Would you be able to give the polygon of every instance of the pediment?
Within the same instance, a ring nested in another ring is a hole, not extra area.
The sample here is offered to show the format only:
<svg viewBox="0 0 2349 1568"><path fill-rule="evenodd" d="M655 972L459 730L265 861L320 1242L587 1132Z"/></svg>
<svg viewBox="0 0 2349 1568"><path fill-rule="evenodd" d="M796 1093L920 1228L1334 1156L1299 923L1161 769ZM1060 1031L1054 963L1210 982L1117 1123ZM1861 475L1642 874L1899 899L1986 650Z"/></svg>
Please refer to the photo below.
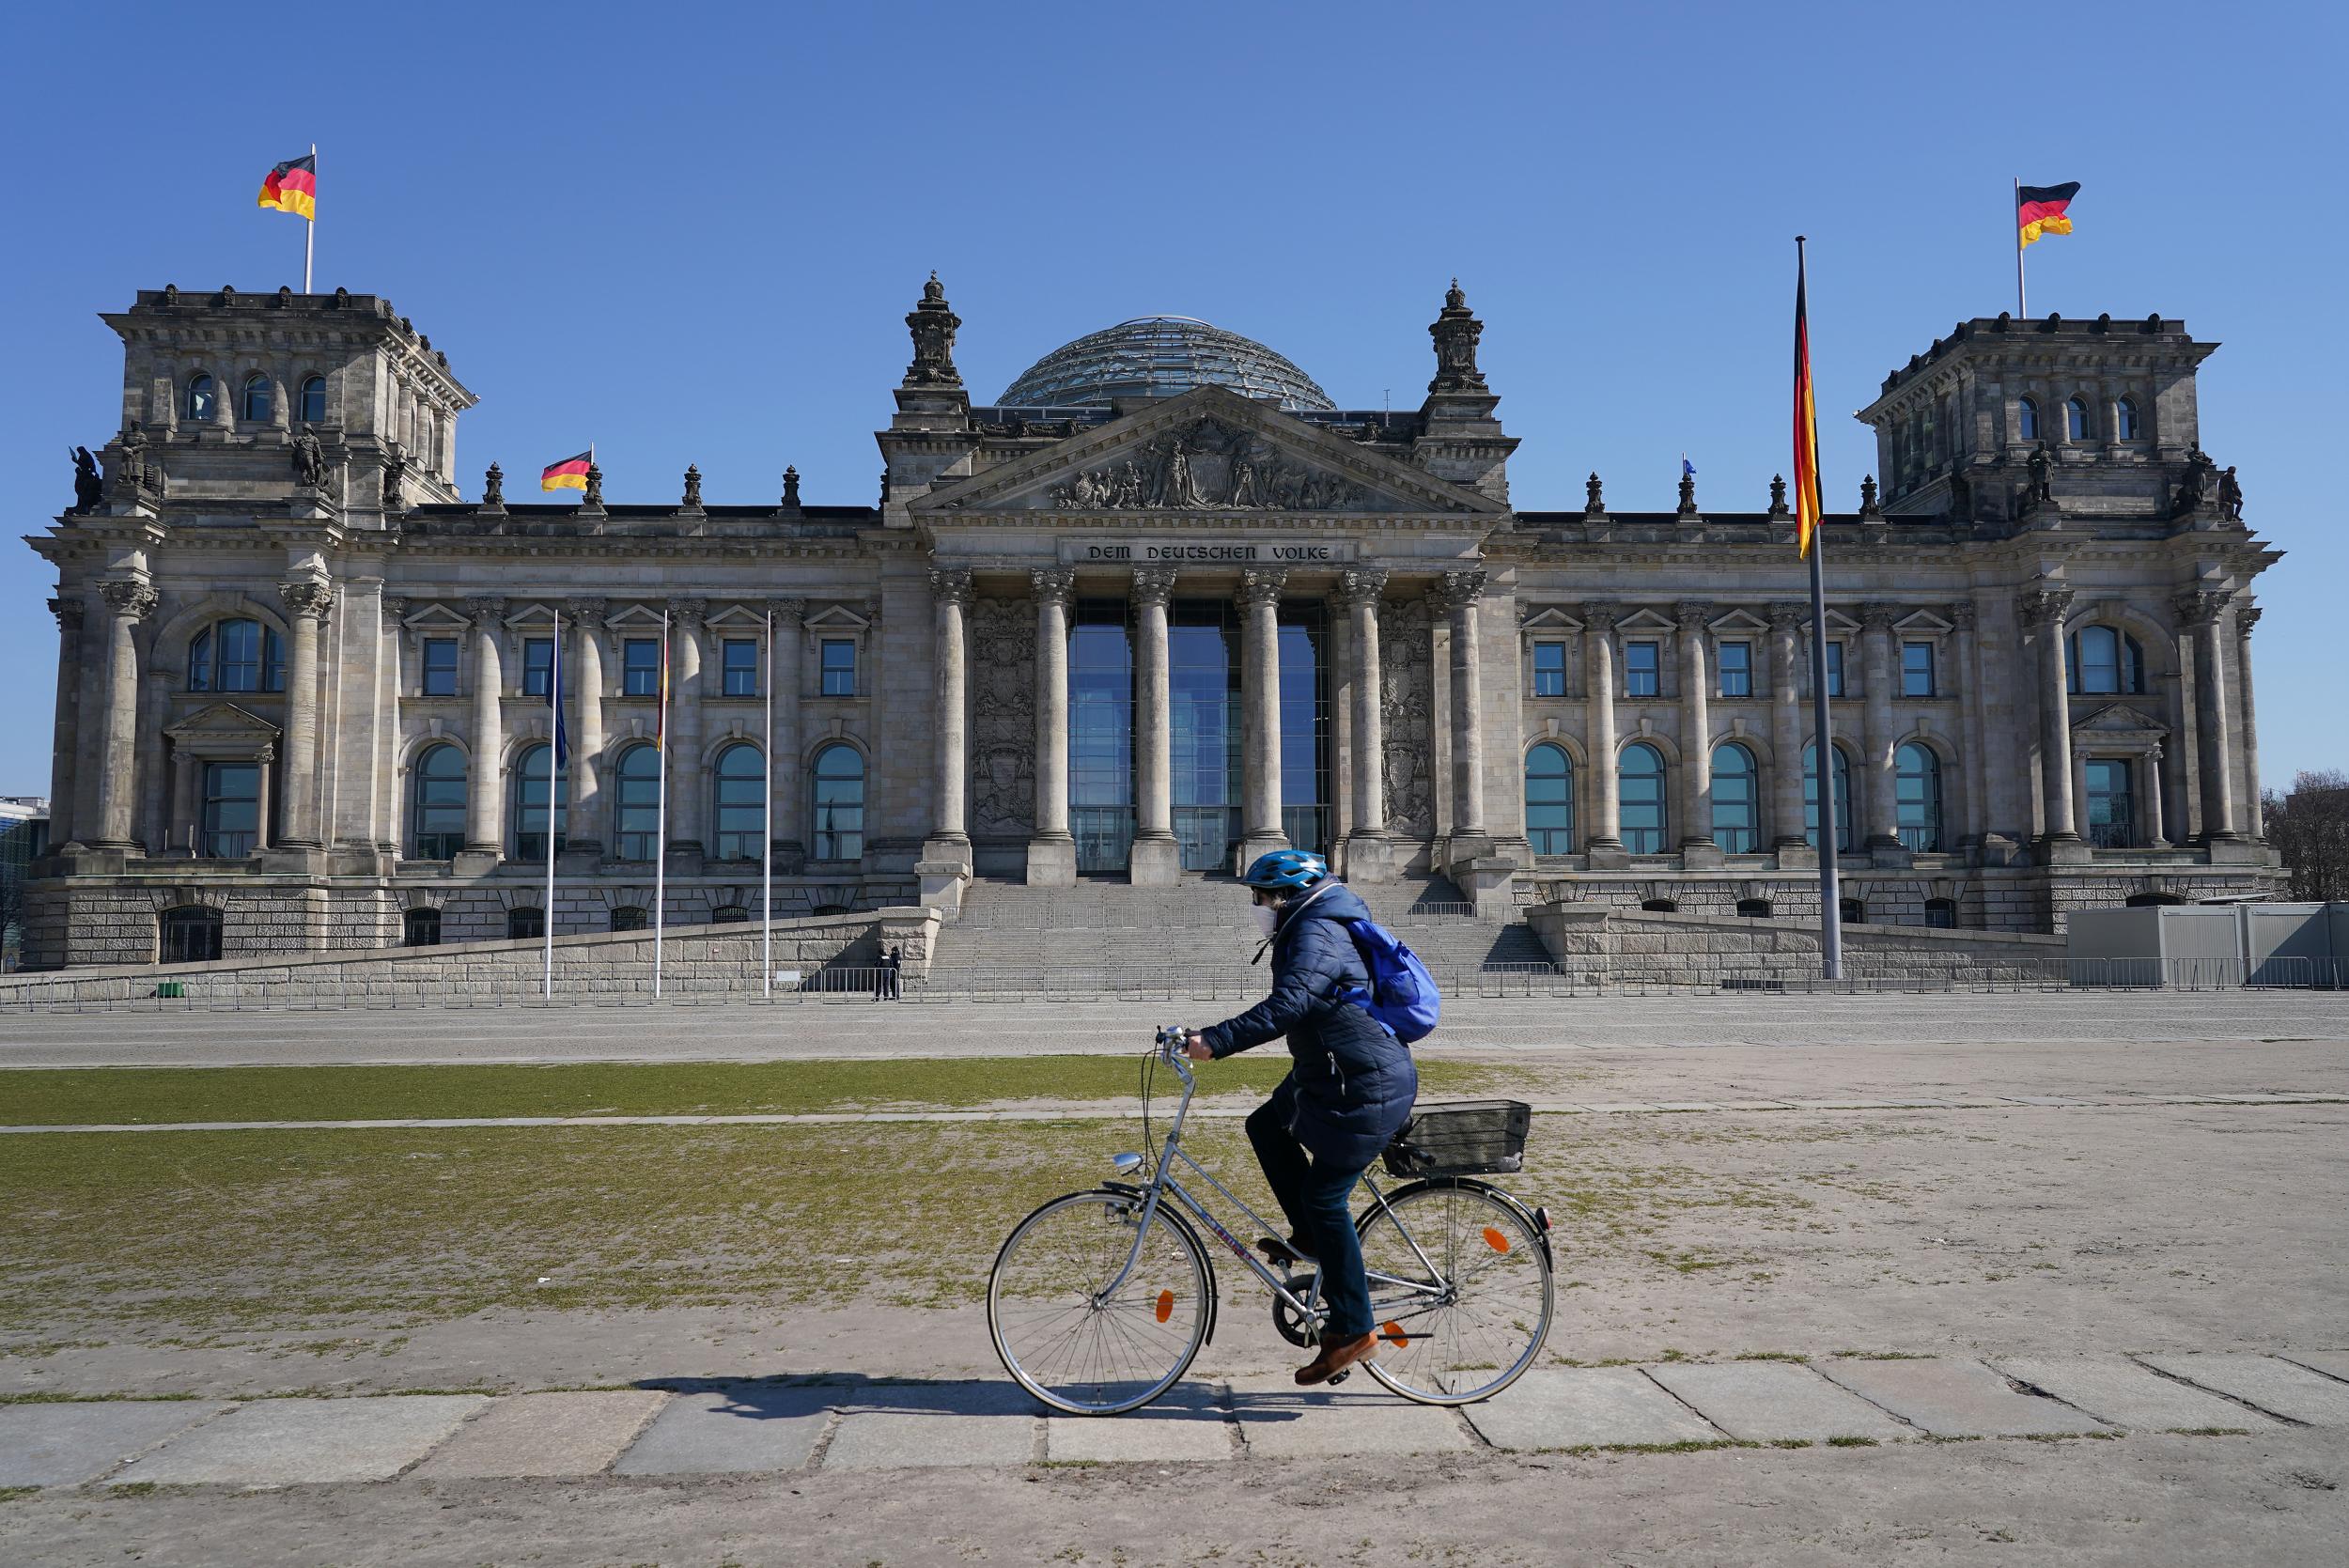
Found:
<svg viewBox="0 0 2349 1568"><path fill-rule="evenodd" d="M1676 623L1651 607L1640 607L1617 621L1618 634L1641 635L1663 635L1672 633L1676 629Z"/></svg>
<svg viewBox="0 0 2349 1568"><path fill-rule="evenodd" d="M1718 634L1736 635L1764 633L1769 629L1768 623L1745 609L1739 607L1707 623L1708 629Z"/></svg>
<svg viewBox="0 0 2349 1568"><path fill-rule="evenodd" d="M1583 629L1583 623L1554 604L1531 610L1520 618L1520 629L1528 633L1548 632L1580 632Z"/></svg>
<svg viewBox="0 0 2349 1568"><path fill-rule="evenodd" d="M2108 703L2092 713L2075 721L2072 727L2076 733L2107 737L2143 737L2166 735L2170 726L2159 718L2125 702Z"/></svg>
<svg viewBox="0 0 2349 1568"><path fill-rule="evenodd" d="M1112 520L1170 511L1190 515L1408 515L1500 516L1506 507L1475 490L1450 483L1361 442L1340 437L1221 387L1204 387L1076 435L980 474L942 487L912 504L916 515L1048 512L1060 519Z"/></svg>
<svg viewBox="0 0 2349 1568"><path fill-rule="evenodd" d="M273 741L279 734L279 726L234 704L220 701L208 706L166 727L164 733L177 746L190 752L256 747Z"/></svg>

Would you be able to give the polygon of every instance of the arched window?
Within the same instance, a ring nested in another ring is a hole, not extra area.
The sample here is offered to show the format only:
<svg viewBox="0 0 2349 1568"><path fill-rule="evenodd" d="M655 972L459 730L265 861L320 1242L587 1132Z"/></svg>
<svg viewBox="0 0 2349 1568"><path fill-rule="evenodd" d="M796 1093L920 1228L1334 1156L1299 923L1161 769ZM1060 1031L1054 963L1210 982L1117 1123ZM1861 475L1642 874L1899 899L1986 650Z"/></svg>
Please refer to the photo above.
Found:
<svg viewBox="0 0 2349 1568"><path fill-rule="evenodd" d="M1866 924L1866 908L1863 901L1857 898L1843 898L1839 901L1840 920L1844 924Z"/></svg>
<svg viewBox="0 0 2349 1568"><path fill-rule="evenodd" d="M661 783L661 752L651 744L639 744L622 753L615 769L614 854L622 862L652 862L658 857L659 804Z"/></svg>
<svg viewBox="0 0 2349 1568"><path fill-rule="evenodd" d="M1770 918L1774 912L1772 903L1768 898L1750 897L1739 899L1735 906L1735 914L1742 918Z"/></svg>
<svg viewBox="0 0 2349 1568"><path fill-rule="evenodd" d="M648 913L644 908L636 906L617 906L611 910L610 928L613 932L621 933L643 931L648 928L649 919Z"/></svg>
<svg viewBox="0 0 2349 1568"><path fill-rule="evenodd" d="M546 936L545 910L530 907L519 907L508 909L506 937L510 939L542 939Z"/></svg>
<svg viewBox="0 0 2349 1568"><path fill-rule="evenodd" d="M2141 694L2145 690L2143 648L2136 639L2110 627L2088 626L2070 635L2067 652L2067 689L2078 694Z"/></svg>
<svg viewBox="0 0 2349 1568"><path fill-rule="evenodd" d="M2034 399L2026 396L2018 399L2017 411L2017 432L2019 441L2036 442L2040 437L2039 410Z"/></svg>
<svg viewBox="0 0 2349 1568"><path fill-rule="evenodd" d="M710 924L746 924L750 922L751 914L749 909L740 905L726 905L713 908L710 915Z"/></svg>
<svg viewBox="0 0 2349 1568"><path fill-rule="evenodd" d="M2132 637L2124 633L2122 639L2122 689L2124 693L2141 694L2145 691L2144 657L2141 645Z"/></svg>
<svg viewBox="0 0 2349 1568"><path fill-rule="evenodd" d="M2115 436L2118 441L2130 442L2139 439L2139 423L2137 406L2131 398L2123 396L2116 404Z"/></svg>
<svg viewBox="0 0 2349 1568"><path fill-rule="evenodd" d="M1955 901L1946 898L1933 898L1925 901L1923 911L1925 926L1933 928L1954 928L1957 924Z"/></svg>
<svg viewBox="0 0 2349 1568"><path fill-rule="evenodd" d="M1654 854L1664 852L1668 824L1665 792L1666 769L1661 753L1647 742L1635 742L1621 753L1619 798L1622 840L1629 852Z"/></svg>
<svg viewBox="0 0 2349 1568"><path fill-rule="evenodd" d="M267 376L257 374L248 378L242 386L241 417L250 422L269 422L272 416L272 384Z"/></svg>
<svg viewBox="0 0 2349 1568"><path fill-rule="evenodd" d="M851 746L835 743L821 750L814 759L812 802L814 815L812 858L819 861L858 860L863 855L864 764L862 755Z"/></svg>
<svg viewBox="0 0 2349 1568"><path fill-rule="evenodd" d="M327 396L326 381L322 376L314 375L305 379L301 384L299 396L299 414L302 423L313 425L323 423L326 418Z"/></svg>
<svg viewBox="0 0 2349 1568"><path fill-rule="evenodd" d="M1941 848L1941 785L1939 758L1931 749L1918 742L1901 745L1896 753L1897 835L1902 846L1912 852L1935 852Z"/></svg>
<svg viewBox="0 0 2349 1568"><path fill-rule="evenodd" d="M441 944L442 918L440 909L426 907L407 909L403 916L403 945L407 947L428 947Z"/></svg>
<svg viewBox="0 0 2349 1568"><path fill-rule="evenodd" d="M191 378L188 383L185 402L186 415L191 421L209 422L215 417L217 403L216 380L209 374L199 372Z"/></svg>
<svg viewBox="0 0 2349 1568"><path fill-rule="evenodd" d="M1572 763L1563 748L1547 741L1530 749L1525 765L1525 796L1527 833L1535 854L1568 854L1572 849L1573 827Z"/></svg>
<svg viewBox="0 0 2349 1568"><path fill-rule="evenodd" d="M466 758L455 746L443 743L431 746L417 760L412 770L414 856L420 860L443 861L453 859L463 847L466 826L468 789Z"/></svg>
<svg viewBox="0 0 2349 1568"><path fill-rule="evenodd" d="M1758 849L1759 815L1758 792L1758 767L1752 753L1745 746L1735 741L1722 743L1714 750L1712 764L1713 788L1712 834L1723 853L1751 854Z"/></svg>
<svg viewBox="0 0 2349 1568"><path fill-rule="evenodd" d="M160 961L167 964L218 961L222 956L224 918L220 910L201 906L184 906L163 910L159 917L160 936Z"/></svg>
<svg viewBox="0 0 2349 1568"><path fill-rule="evenodd" d="M765 767L757 747L739 742L719 753L714 769L714 819L713 858L727 861L754 861L761 858L764 835Z"/></svg>
<svg viewBox="0 0 2349 1568"><path fill-rule="evenodd" d="M1655 898L1642 901L1641 908L1643 911L1671 913L1679 911L1677 901L1668 898Z"/></svg>
<svg viewBox="0 0 2349 1568"><path fill-rule="evenodd" d="M2126 908L2154 908L2184 905L2187 901L2181 895L2166 893L2142 893L2130 895L2123 901Z"/></svg>
<svg viewBox="0 0 2349 1568"><path fill-rule="evenodd" d="M1854 848L1853 815L1848 758L1839 747L1833 750L1831 770L1837 852L1849 853ZM1816 746L1805 748L1804 784L1806 817L1806 840L1814 850L1820 844Z"/></svg>
<svg viewBox="0 0 2349 1568"><path fill-rule="evenodd" d="M2077 396L2067 400L2065 406L2066 440L2076 442L2088 440L2088 411L2085 402Z"/></svg>
<svg viewBox="0 0 2349 1568"><path fill-rule="evenodd" d="M282 692L285 687L284 652L279 633L255 620L242 618L221 621L199 631L190 643L188 689L193 691L244 692Z"/></svg>
<svg viewBox="0 0 2349 1568"><path fill-rule="evenodd" d="M545 743L527 746L516 756L512 768L511 832L512 857L521 862L543 862L547 856L549 774L552 751ZM555 851L559 854L567 845L568 780L558 768L553 783Z"/></svg>

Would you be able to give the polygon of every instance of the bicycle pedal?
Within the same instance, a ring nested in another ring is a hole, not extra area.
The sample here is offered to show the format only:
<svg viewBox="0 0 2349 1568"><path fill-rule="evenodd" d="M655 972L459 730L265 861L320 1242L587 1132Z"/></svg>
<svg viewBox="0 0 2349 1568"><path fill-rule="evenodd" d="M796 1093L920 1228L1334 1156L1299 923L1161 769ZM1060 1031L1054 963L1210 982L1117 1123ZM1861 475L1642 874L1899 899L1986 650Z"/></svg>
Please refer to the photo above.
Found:
<svg viewBox="0 0 2349 1568"><path fill-rule="evenodd" d="M1325 1386L1334 1387L1345 1382L1351 1374L1351 1368L1336 1371L1326 1379Z"/></svg>

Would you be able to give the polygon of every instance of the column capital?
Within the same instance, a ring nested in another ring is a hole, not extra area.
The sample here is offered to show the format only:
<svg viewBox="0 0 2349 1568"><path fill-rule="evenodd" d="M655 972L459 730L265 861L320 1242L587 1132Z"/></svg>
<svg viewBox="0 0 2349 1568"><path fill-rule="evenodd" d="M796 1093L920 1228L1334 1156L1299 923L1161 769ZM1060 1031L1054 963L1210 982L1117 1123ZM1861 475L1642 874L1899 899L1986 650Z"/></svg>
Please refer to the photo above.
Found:
<svg viewBox="0 0 2349 1568"><path fill-rule="evenodd" d="M1966 632L1973 632L1978 627L1978 614L1976 605L1969 599L1954 601L1948 606L1948 615L1955 629Z"/></svg>
<svg viewBox="0 0 2349 1568"><path fill-rule="evenodd" d="M1581 605L1581 614L1587 629L1604 636L1611 633L1624 613L1624 608L1620 603L1606 601L1587 601Z"/></svg>
<svg viewBox="0 0 2349 1568"><path fill-rule="evenodd" d="M1883 601L1871 601L1862 604L1860 617L1864 629L1871 630L1890 630L1898 616L1899 605Z"/></svg>
<svg viewBox="0 0 2349 1568"><path fill-rule="evenodd" d="M934 567L928 571L928 582L934 598L941 603L950 603L959 606L968 606L972 598L972 572L967 568Z"/></svg>
<svg viewBox="0 0 2349 1568"><path fill-rule="evenodd" d="M2017 597L2016 605L2018 613L2027 625L2039 626L2051 624L2060 625L2069 610L2074 598L2074 592L2068 588L2050 587L2029 589Z"/></svg>
<svg viewBox="0 0 2349 1568"><path fill-rule="evenodd" d="M700 628L706 618L708 608L708 600L700 598L682 598L670 600L669 607L673 623L690 632Z"/></svg>
<svg viewBox="0 0 2349 1568"><path fill-rule="evenodd" d="M2248 638L2263 613L2261 607L2247 603L2236 611L2237 632L2240 637Z"/></svg>
<svg viewBox="0 0 2349 1568"><path fill-rule="evenodd" d="M608 607L608 600L601 597L583 597L568 599L565 603L565 609L575 625L592 629L602 625Z"/></svg>
<svg viewBox="0 0 2349 1568"><path fill-rule="evenodd" d="M1341 606L1350 611L1367 605L1375 607L1389 579L1389 572L1384 568L1357 568L1341 570L1337 597Z"/></svg>
<svg viewBox="0 0 2349 1568"><path fill-rule="evenodd" d="M1036 568L1031 571L1032 594L1040 605L1056 604L1065 611L1073 602L1075 588L1075 570L1070 567Z"/></svg>
<svg viewBox="0 0 2349 1568"><path fill-rule="evenodd" d="M1700 632L1714 613L1715 606L1708 601L1684 600L1674 605L1674 619L1683 632Z"/></svg>
<svg viewBox="0 0 2349 1568"><path fill-rule="evenodd" d="M802 622L805 618L807 602L803 597L783 597L770 600L769 605L779 624L788 625Z"/></svg>
<svg viewBox="0 0 2349 1568"><path fill-rule="evenodd" d="M143 619L154 610L159 602L158 593L148 582L132 580L117 580L101 582L98 591L111 613L117 616L135 621Z"/></svg>
<svg viewBox="0 0 2349 1568"><path fill-rule="evenodd" d="M320 579L309 578L284 582L279 585L279 593L291 613L298 618L323 621L331 609L335 596L332 582Z"/></svg>
<svg viewBox="0 0 2349 1568"><path fill-rule="evenodd" d="M1178 579L1178 572L1174 567L1146 567L1134 569L1130 591L1132 599L1138 606L1163 607L1169 603Z"/></svg>
<svg viewBox="0 0 2349 1568"><path fill-rule="evenodd" d="M1241 583L1236 598L1243 609L1272 608L1277 606L1287 574L1285 568L1245 568L1241 574Z"/></svg>
<svg viewBox="0 0 2349 1568"><path fill-rule="evenodd" d="M2191 589L2176 595L2172 601L2174 610L2180 620L2190 626L2198 627L2216 620L2221 615L2233 597L2225 590Z"/></svg>
<svg viewBox="0 0 2349 1568"><path fill-rule="evenodd" d="M1792 601L1777 601L1768 604L1766 612L1768 621L1774 631L1788 632L1797 631L1808 618L1808 605Z"/></svg>
<svg viewBox="0 0 2349 1568"><path fill-rule="evenodd" d="M48 599L47 606L59 624L60 630L67 633L77 633L84 625L86 606L82 599L66 595L61 587L59 597Z"/></svg>
<svg viewBox="0 0 2349 1568"><path fill-rule="evenodd" d="M484 629L492 629L505 613L508 602L505 598L496 596L468 598L466 604L471 616Z"/></svg>
<svg viewBox="0 0 2349 1568"><path fill-rule="evenodd" d="M381 601L381 612L383 615L397 625L404 620L410 607L410 602L405 597L386 597Z"/></svg>
<svg viewBox="0 0 2349 1568"><path fill-rule="evenodd" d="M1439 575L1431 590L1431 597L1446 613L1455 613L1472 607L1480 600L1488 576L1483 569L1449 570Z"/></svg>

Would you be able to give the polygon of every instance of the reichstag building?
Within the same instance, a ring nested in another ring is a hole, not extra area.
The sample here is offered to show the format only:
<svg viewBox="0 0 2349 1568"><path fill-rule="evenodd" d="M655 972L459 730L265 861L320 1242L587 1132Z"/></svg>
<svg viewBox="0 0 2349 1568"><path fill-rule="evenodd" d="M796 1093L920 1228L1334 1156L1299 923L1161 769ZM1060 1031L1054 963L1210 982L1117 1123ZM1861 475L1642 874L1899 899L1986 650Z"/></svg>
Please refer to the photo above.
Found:
<svg viewBox="0 0 2349 1568"><path fill-rule="evenodd" d="M706 503L692 470L674 501L607 501L596 473L576 503L508 502L498 468L460 494L456 427L475 399L428 337L375 295L148 291L108 320L126 349L118 431L84 465L78 505L30 545L58 570L53 852L31 893L29 960L49 967L484 939L639 927L662 859L672 924L754 918L770 814L779 914L931 904L953 913L974 877L1054 887L1099 877L1170 888L1286 843L1324 851L1361 883L1443 877L1489 914L1548 899L1814 920L1817 856L1839 855L1852 919L2045 932L2082 906L2260 893L2279 881L2261 827L2252 672L2253 579L2278 556L2245 527L2240 487L2199 449L2196 367L2215 349L2172 319L1971 318L1894 369L1866 409L1883 478L1827 522L1835 811L1821 824L1810 727L1808 592L1783 493L1701 497L1684 477L1674 511L1619 511L1595 474L1567 509L1529 509L1508 482L1515 448L1478 358L1482 327L1455 283L1430 325L1435 373L1415 411L1349 411L1272 349L1182 316L1129 319L1048 352L989 403L974 404L953 360L960 321L934 277L907 318L912 352L878 440L887 471L878 505L807 503L789 470L773 499ZM549 791L550 682L558 629L568 765ZM550 831L560 875L552 912L542 891ZM657 736L665 626L671 706Z"/></svg>

